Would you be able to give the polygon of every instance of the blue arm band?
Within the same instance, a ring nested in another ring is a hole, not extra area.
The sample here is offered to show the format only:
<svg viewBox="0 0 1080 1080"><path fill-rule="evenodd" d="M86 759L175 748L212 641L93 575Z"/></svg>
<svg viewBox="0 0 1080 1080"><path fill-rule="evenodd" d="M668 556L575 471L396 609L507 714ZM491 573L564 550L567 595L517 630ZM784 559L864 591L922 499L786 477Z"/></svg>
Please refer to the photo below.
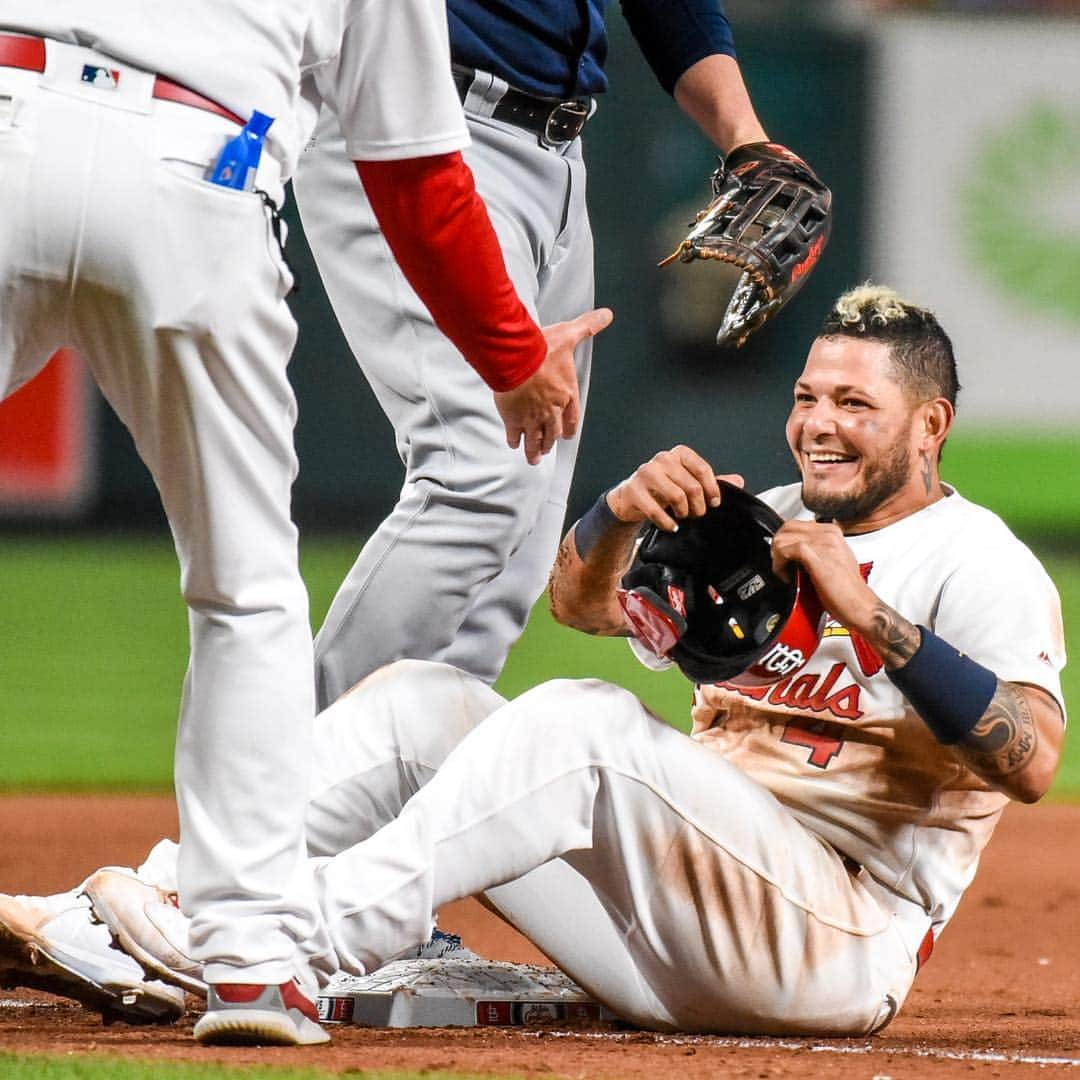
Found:
<svg viewBox="0 0 1080 1080"><path fill-rule="evenodd" d="M996 690L998 680L994 673L962 653L924 627L920 625L921 642L917 651L903 667L887 672L889 678L904 695L938 740L945 745L957 744L973 729L985 712Z"/></svg>
<svg viewBox="0 0 1080 1080"><path fill-rule="evenodd" d="M574 545L581 560L586 559L601 537L614 526L623 523L611 510L606 498L606 490L574 526Z"/></svg>
<svg viewBox="0 0 1080 1080"><path fill-rule="evenodd" d="M735 55L733 35L729 22L718 0L622 0L623 13L642 52L661 85L669 93L686 70L705 57L716 54Z"/></svg>

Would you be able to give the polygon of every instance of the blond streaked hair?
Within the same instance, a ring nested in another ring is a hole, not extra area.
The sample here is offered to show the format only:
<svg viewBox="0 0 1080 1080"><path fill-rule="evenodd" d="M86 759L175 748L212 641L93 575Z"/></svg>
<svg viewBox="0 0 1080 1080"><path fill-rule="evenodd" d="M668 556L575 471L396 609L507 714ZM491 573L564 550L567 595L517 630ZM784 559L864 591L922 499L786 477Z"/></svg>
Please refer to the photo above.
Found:
<svg viewBox="0 0 1080 1080"><path fill-rule="evenodd" d="M848 337L881 342L887 346L897 379L914 401L925 401L937 397L946 398L955 409L959 386L952 343L932 312L907 301L889 287L867 282L844 293L835 303L826 318L819 333L819 337L836 338Z"/></svg>

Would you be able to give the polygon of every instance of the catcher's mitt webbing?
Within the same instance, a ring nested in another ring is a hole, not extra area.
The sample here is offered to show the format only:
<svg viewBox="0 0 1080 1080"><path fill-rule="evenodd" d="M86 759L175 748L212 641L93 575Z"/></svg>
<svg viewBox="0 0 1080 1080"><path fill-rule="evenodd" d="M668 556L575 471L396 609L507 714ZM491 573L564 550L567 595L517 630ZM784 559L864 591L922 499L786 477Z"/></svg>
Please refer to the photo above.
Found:
<svg viewBox="0 0 1080 1080"><path fill-rule="evenodd" d="M711 177L713 200L698 215L686 238L660 265L712 258L735 266L743 271L726 308L717 337L717 344L739 346L793 297L820 258L831 230L831 192L804 160L777 143L748 143L731 151Z"/></svg>

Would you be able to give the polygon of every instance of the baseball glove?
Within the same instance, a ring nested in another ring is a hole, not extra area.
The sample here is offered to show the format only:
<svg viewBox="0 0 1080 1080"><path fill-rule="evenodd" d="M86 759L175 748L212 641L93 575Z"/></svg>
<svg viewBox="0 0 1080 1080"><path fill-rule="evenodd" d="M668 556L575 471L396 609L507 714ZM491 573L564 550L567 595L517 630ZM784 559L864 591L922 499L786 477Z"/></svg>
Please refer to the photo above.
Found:
<svg viewBox="0 0 1080 1080"><path fill-rule="evenodd" d="M771 539L783 521L770 506L739 488L721 481L722 503L701 517L684 519L674 534L651 526L646 529L632 565L621 580L618 597L631 632L655 654L672 660L693 682L729 682L748 687L768 685L793 674L810 658L820 639L824 613L809 578L800 570L789 581L781 578L772 570Z"/></svg>
<svg viewBox="0 0 1080 1080"><path fill-rule="evenodd" d="M716 344L738 346L773 316L795 295L822 254L831 230L831 191L802 159L777 143L763 142L746 144L731 151L711 177L713 200L699 213L688 234L676 250L659 264L663 267L677 260L712 259L731 264L742 271L724 314Z"/></svg>

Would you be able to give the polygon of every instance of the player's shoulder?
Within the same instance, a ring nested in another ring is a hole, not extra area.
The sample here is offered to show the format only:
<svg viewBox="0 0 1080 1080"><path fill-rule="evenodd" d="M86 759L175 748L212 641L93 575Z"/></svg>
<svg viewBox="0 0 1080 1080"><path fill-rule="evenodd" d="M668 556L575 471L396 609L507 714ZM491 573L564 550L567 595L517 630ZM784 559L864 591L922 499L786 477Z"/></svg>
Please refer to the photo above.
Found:
<svg viewBox="0 0 1080 1080"><path fill-rule="evenodd" d="M966 498L960 491L948 484L943 484L947 496L931 506L933 517L940 519L941 526L957 538L967 538L980 541L980 547L995 545L1030 552L1026 545L1018 538L1003 518L992 509Z"/></svg>
<svg viewBox="0 0 1080 1080"><path fill-rule="evenodd" d="M953 487L946 485L948 496L934 505L938 510L934 516L942 527L943 536L951 539L948 548L950 560L970 571L986 574L992 578L1023 573L1049 578L1042 563L999 514L987 507L969 500Z"/></svg>

